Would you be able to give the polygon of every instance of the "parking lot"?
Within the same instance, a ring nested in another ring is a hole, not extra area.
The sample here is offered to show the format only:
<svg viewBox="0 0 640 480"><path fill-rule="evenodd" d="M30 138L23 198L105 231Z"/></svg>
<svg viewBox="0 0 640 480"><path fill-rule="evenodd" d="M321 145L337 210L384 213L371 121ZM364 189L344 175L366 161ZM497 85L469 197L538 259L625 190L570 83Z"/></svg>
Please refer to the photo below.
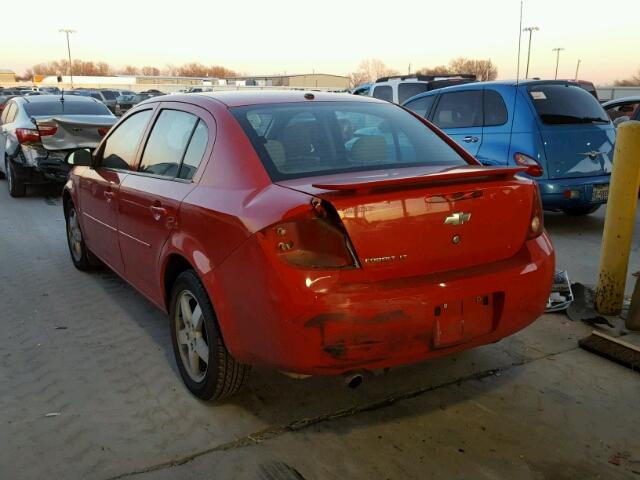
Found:
<svg viewBox="0 0 640 480"><path fill-rule="evenodd" d="M108 269L82 274L71 263L66 245L61 200L56 187L31 189L25 199L10 198L3 180L0 184L0 285L0 316L4 332L0 340L0 478L301 478L334 478L640 478L640 426L638 374L579 349L576 341L590 332L590 326L569 321L564 314L545 315L527 329L498 343L369 378L356 390L347 389L339 379L314 377L298 381L269 370L254 369L247 387L222 405L204 404L188 393L178 374L171 348L168 324L165 316ZM572 281L595 282L605 208L590 217L573 218L558 214L546 215L546 225L556 246L558 267L569 271ZM640 265L640 229L636 228L631 265Z"/></svg>

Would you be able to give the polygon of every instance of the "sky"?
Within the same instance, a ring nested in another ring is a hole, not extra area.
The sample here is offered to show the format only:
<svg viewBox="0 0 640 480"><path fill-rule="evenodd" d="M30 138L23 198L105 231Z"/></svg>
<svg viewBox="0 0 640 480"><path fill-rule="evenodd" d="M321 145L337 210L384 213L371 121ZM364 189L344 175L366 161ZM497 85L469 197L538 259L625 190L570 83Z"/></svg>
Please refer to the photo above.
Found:
<svg viewBox="0 0 640 480"><path fill-rule="evenodd" d="M118 0L101 1L29 0L28 21L3 21L0 30L0 44L13 47L0 49L0 68L11 68L19 74L33 64L67 57L66 40L59 28L71 28L78 31L70 36L73 59L104 61L113 65L162 66L192 62L221 65L244 74L306 73L318 72L346 75L355 70L363 59L376 58L399 71L443 64L456 57L491 59L498 67L499 78L516 78L520 0L421 0L367 1L326 0L307 2L287 0L227 0L223 2L192 0L185 2ZM603 85L628 77L640 70L640 0L579 0L524 0L523 26L537 26L541 30L534 32L531 51L530 76L553 78L556 58L553 48L562 46L558 78L574 78L577 61L581 60L579 77ZM528 35L522 34L521 75L526 61Z"/></svg>

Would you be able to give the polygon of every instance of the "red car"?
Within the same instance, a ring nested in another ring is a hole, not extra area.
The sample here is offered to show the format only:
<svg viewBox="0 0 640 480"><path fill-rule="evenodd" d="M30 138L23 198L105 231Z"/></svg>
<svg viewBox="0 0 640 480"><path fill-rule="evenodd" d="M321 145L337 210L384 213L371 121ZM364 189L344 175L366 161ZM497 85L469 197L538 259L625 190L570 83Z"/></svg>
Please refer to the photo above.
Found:
<svg viewBox="0 0 640 480"><path fill-rule="evenodd" d="M180 372L188 388L201 399L219 399L234 393L246 379L250 365L267 365L288 373L307 375L356 374L416 362L496 341L528 325L542 313L550 291L555 251L543 228L540 199L535 182L518 175L524 169L483 167L433 125L396 105L363 96L293 92L228 92L152 98L134 107L114 126L93 153L78 149L67 158L74 167L64 190L64 206L71 257L77 268L87 270L100 261L110 267L170 316L173 345Z"/></svg>

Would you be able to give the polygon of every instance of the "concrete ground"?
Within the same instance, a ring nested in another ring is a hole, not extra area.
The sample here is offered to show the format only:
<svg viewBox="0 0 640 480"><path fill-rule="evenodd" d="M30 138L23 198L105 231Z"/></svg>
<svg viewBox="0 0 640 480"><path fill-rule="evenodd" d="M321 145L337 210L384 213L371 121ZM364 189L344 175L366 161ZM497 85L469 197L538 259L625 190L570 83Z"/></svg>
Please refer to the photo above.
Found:
<svg viewBox="0 0 640 480"><path fill-rule="evenodd" d="M569 321L563 314L547 315L523 331L496 344L373 377L357 390L346 389L336 378L293 380L269 370L255 370L246 388L224 405L214 406L198 401L185 390L175 367L166 317L110 271L87 273L76 272L67 256L61 203L54 190L38 189L22 200L9 198L4 181L0 181L0 364L0 479L116 478L365 479L449 478L498 479L595 479L640 478L640 377L634 372L577 348L577 340L590 332L589 326ZM604 210L588 218L573 218L552 214L545 219L557 249L559 267L568 269L573 281L595 283ZM632 264L640 268L640 237L635 237Z"/></svg>

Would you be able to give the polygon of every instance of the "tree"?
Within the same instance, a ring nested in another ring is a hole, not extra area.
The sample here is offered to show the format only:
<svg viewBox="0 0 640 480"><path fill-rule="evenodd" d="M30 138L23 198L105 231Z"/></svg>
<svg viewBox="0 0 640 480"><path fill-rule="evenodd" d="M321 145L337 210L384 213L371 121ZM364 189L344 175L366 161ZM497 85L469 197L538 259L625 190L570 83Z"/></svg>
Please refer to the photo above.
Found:
<svg viewBox="0 0 640 480"><path fill-rule="evenodd" d="M640 70L638 70L638 72L630 78L629 79L617 80L614 83L615 86L640 86Z"/></svg>
<svg viewBox="0 0 640 480"><path fill-rule="evenodd" d="M418 72L419 74L428 75L466 74L472 74L476 76L479 81L496 80L498 72L497 68L490 59L486 60L468 59L463 57L459 57L450 61L447 66L443 65L430 68L430 67L421 68Z"/></svg>
<svg viewBox="0 0 640 480"><path fill-rule="evenodd" d="M149 76L159 76L160 74L160 69L156 67L148 66L144 66L141 71L142 75Z"/></svg>
<svg viewBox="0 0 640 480"><path fill-rule="evenodd" d="M357 71L353 72L349 75L351 86L354 87L363 83L372 82L381 77L399 75L399 71L386 66L380 59L366 59L361 62Z"/></svg>

